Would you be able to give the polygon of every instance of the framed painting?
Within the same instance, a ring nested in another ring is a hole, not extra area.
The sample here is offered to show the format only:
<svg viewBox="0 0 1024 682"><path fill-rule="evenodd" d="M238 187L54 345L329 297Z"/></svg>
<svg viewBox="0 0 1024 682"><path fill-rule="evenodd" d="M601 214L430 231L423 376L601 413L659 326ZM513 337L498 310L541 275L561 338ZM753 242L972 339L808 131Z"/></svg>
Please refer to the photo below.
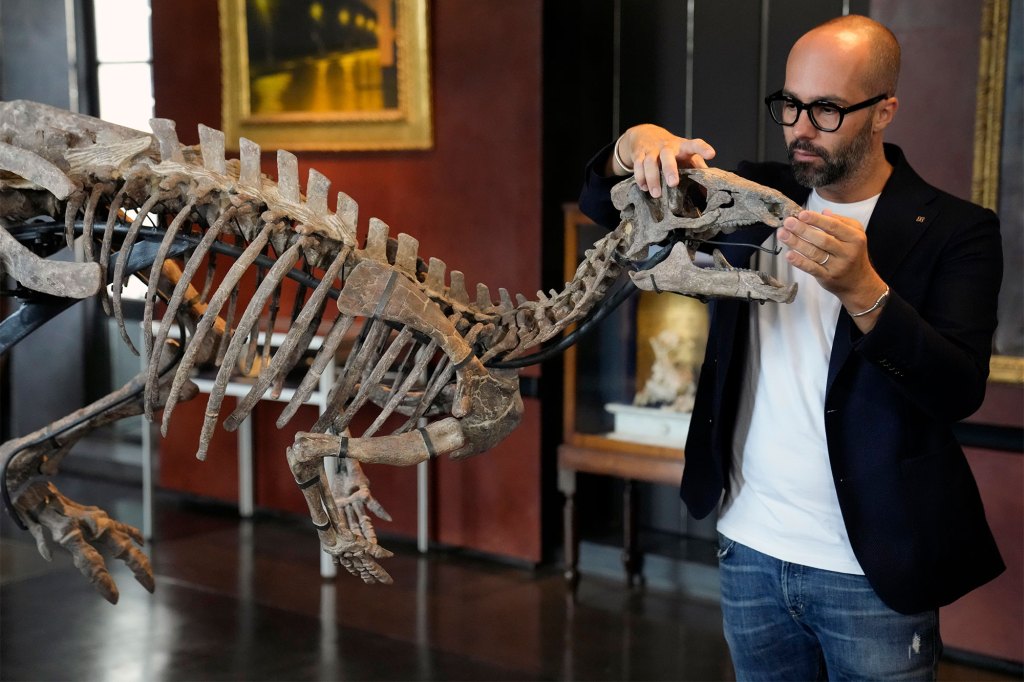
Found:
<svg viewBox="0 0 1024 682"><path fill-rule="evenodd" d="M366 150L428 149L432 144L427 15L427 0L219 0L222 65L222 97L223 127L229 145L244 136L266 149L345 151Z"/></svg>
<svg viewBox="0 0 1024 682"><path fill-rule="evenodd" d="M1020 172L1024 159L1024 137L1021 122L1024 118L1024 90L1022 86L1022 65L1024 61L1024 37L1022 33L1024 0L985 0L983 5L972 186L972 197L975 202L999 212L1003 239L1004 275L999 304L999 325L996 331L990 377L993 381L1018 384L1024 383L1024 279L1020 276L1024 269L1024 179Z"/></svg>

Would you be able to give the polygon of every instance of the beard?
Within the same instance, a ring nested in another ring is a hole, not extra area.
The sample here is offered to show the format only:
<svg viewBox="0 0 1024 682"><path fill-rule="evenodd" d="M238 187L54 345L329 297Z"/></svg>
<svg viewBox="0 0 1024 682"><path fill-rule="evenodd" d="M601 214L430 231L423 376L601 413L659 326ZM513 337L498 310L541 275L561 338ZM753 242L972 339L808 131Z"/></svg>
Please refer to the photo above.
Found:
<svg viewBox="0 0 1024 682"><path fill-rule="evenodd" d="M859 167L869 151L871 139L871 119L869 118L865 125L845 144L831 152L806 140L794 140L787 148L789 158L796 180L800 185L810 188L828 186L843 180ZM813 153L819 157L821 163L795 162L793 153L798 150Z"/></svg>

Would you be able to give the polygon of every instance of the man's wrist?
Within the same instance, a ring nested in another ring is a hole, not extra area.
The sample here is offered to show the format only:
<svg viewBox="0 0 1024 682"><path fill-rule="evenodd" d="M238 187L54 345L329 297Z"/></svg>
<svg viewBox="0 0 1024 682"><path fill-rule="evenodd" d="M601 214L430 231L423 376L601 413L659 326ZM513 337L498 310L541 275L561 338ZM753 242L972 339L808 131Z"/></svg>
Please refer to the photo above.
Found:
<svg viewBox="0 0 1024 682"><path fill-rule="evenodd" d="M634 168L626 164L620 154L619 147L623 139L627 133L622 133L613 146L612 157L613 172L617 175L627 176L633 174Z"/></svg>
<svg viewBox="0 0 1024 682"><path fill-rule="evenodd" d="M854 318L863 317L879 311L885 306L891 294L891 290L889 286L883 283L884 289L871 302L866 304L862 302L855 307L854 304L847 305L846 309L849 315Z"/></svg>

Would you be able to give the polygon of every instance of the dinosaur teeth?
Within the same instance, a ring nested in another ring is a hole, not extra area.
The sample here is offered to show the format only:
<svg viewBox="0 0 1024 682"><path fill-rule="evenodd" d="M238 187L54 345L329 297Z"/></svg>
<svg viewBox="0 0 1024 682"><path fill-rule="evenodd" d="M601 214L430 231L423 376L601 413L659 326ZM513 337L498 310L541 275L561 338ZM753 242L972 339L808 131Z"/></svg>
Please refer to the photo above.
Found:
<svg viewBox="0 0 1024 682"><path fill-rule="evenodd" d="M222 175L226 173L225 156L225 141L223 132L201 124L198 127L204 168Z"/></svg>
<svg viewBox="0 0 1024 682"><path fill-rule="evenodd" d="M719 249L714 249L713 254L712 253L715 268L723 270L734 270L733 266L726 259Z"/></svg>

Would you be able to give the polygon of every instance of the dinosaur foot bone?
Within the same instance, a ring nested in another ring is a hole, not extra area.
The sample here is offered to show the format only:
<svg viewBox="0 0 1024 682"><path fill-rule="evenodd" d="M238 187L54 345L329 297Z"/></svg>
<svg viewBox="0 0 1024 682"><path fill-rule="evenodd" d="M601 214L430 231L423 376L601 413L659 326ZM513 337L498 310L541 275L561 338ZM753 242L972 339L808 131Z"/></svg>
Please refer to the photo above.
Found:
<svg viewBox="0 0 1024 682"><path fill-rule="evenodd" d="M15 507L35 539L40 553L47 560L51 560L50 539L65 548L71 555L75 565L109 603L116 604L119 597L118 589L97 548L101 548L122 561L131 569L137 581L150 592L154 591L154 580L151 566L147 558L135 545L143 545L142 535L136 528L112 519L101 508L79 504L62 495L51 483L34 482L23 490L15 499Z"/></svg>

